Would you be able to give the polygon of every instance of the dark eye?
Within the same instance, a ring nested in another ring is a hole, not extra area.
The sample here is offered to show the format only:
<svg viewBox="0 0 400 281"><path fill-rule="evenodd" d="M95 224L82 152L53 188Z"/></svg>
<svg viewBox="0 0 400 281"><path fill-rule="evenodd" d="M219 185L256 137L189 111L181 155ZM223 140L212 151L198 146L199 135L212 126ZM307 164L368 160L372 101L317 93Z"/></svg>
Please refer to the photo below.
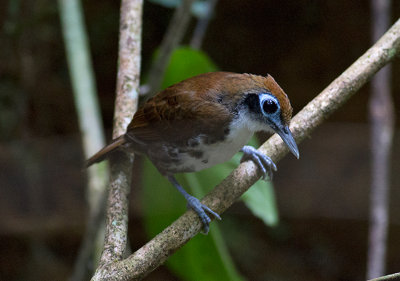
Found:
<svg viewBox="0 0 400 281"><path fill-rule="evenodd" d="M278 108L278 106L274 100L268 99L263 103L263 109L265 113L272 114L276 112Z"/></svg>

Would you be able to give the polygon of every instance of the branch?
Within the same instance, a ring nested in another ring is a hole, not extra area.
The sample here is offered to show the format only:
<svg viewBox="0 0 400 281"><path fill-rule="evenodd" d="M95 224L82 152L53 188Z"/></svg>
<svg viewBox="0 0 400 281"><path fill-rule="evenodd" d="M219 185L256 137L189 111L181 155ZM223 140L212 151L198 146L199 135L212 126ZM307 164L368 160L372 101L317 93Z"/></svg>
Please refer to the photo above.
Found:
<svg viewBox="0 0 400 281"><path fill-rule="evenodd" d="M394 128L394 107L390 89L391 71L390 66L386 66L373 78L371 85L371 94L369 104L369 109L371 132L371 169L370 214L369 239L367 265L367 278L372 278L383 275L385 271L389 217L389 212L390 162ZM391 0L371 0L372 24L372 37L375 41L386 30L389 25Z"/></svg>
<svg viewBox="0 0 400 281"><path fill-rule="evenodd" d="M206 14L203 18L199 18L192 36L190 43L191 48L196 49L200 49L204 39L209 23L215 12L215 8L218 1L219 0L208 0L206 5L208 5Z"/></svg>
<svg viewBox="0 0 400 281"><path fill-rule="evenodd" d="M83 150L86 159L106 144L102 126L98 100L89 48L88 44L87 35L84 24L82 8L79 0L59 0L58 3L62 28L66 50L68 66L72 84L76 109L82 138ZM70 280L81 280L86 279L92 274L90 265L95 258L95 243L101 231L101 226L103 222L104 199L106 195L106 184L108 177L107 165L104 163L92 167L88 170L87 199L90 211L88 216L86 229L80 249L74 267L74 271Z"/></svg>
<svg viewBox="0 0 400 281"><path fill-rule="evenodd" d="M127 127L137 108L140 71L141 34L142 26L142 8L143 4L142 0L122 0L121 5L121 9L119 51L119 66L117 80L117 94L115 106L113 138L115 138L125 133ZM100 263L92 280L103 280L113 262L121 260L126 248L128 224L128 195L130 191L131 179L131 171L134 158L127 154L122 154L118 161L111 160L111 176L107 210L106 229L106 235Z"/></svg>
<svg viewBox="0 0 400 281"><path fill-rule="evenodd" d="M117 77L117 82L114 121L113 138L116 138L124 134L128 125L137 109L138 99L138 92L140 76L141 50L142 13L143 0L122 0L120 11L121 16L120 23L119 54L118 60L119 66Z"/></svg>
<svg viewBox="0 0 400 281"><path fill-rule="evenodd" d="M141 94L147 94L154 95L159 89L161 85L164 74L170 60L171 55L174 50L181 42L187 28L190 19L192 3L195 1L193 0L183 0L180 6L177 7L164 37L163 38L160 49L159 54L155 62L150 69L147 83L141 92Z"/></svg>
<svg viewBox="0 0 400 281"><path fill-rule="evenodd" d="M383 276L376 278L368 280L369 281L398 281L400 278L400 273L395 273L393 274L388 275L384 276Z"/></svg>

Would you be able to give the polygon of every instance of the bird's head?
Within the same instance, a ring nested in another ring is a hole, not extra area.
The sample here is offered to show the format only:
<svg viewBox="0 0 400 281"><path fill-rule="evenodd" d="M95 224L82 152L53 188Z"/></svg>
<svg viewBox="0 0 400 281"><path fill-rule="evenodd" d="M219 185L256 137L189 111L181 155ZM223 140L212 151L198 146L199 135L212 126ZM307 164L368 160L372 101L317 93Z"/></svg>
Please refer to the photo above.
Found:
<svg viewBox="0 0 400 281"><path fill-rule="evenodd" d="M243 89L245 93L244 97L241 102L241 108L246 118L249 129L253 131L268 131L277 133L286 144L291 152L299 159L299 151L295 141L289 128L289 124L292 116L292 108L288 97L280 87L270 75L265 77L252 75L249 76L248 90Z"/></svg>

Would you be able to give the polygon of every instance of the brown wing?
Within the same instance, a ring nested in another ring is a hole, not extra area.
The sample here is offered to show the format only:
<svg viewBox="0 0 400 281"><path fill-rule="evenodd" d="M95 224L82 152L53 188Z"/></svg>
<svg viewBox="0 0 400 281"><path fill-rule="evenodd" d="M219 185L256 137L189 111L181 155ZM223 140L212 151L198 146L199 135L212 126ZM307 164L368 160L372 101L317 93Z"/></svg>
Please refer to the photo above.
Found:
<svg viewBox="0 0 400 281"><path fill-rule="evenodd" d="M127 134L145 143L161 141L175 143L186 143L190 139L201 135L212 136L211 142L223 138L225 129L228 128L232 115L228 107L221 102L223 93L219 90L219 84L214 75L206 74L194 77L172 86L166 89L146 102L136 113L132 121L128 127Z"/></svg>

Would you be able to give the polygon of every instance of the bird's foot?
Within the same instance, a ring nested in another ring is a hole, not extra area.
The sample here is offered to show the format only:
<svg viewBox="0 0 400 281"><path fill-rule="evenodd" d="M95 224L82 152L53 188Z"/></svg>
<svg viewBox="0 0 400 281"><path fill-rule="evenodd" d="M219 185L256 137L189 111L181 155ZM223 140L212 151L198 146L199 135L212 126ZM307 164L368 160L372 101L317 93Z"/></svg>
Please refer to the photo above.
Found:
<svg viewBox="0 0 400 281"><path fill-rule="evenodd" d="M195 197L186 192L182 186L181 186L173 175L170 175L167 177L169 180L175 187L185 198L187 201L189 207L195 211L200 218L202 222L203 226L203 230L202 233L207 234L209 230L209 225L211 221L210 217L208 216L206 212L207 212L215 217L216 219L221 220L221 217L207 206L203 204Z"/></svg>
<svg viewBox="0 0 400 281"><path fill-rule="evenodd" d="M209 225L211 221L210 217L208 216L206 212L207 212L214 216L216 219L221 220L221 217L207 206L201 203L196 197L189 195L186 199L189 207L195 211L200 218L202 222L203 226L203 230L202 233L207 234L209 231Z"/></svg>
<svg viewBox="0 0 400 281"><path fill-rule="evenodd" d="M267 156L255 149L254 147L250 146L244 146L241 150L244 154L241 160L241 162L248 161L246 160L251 160L261 169L262 173L262 179L266 181L267 177L272 180L273 172L273 171L277 171L277 168L273 161Z"/></svg>

